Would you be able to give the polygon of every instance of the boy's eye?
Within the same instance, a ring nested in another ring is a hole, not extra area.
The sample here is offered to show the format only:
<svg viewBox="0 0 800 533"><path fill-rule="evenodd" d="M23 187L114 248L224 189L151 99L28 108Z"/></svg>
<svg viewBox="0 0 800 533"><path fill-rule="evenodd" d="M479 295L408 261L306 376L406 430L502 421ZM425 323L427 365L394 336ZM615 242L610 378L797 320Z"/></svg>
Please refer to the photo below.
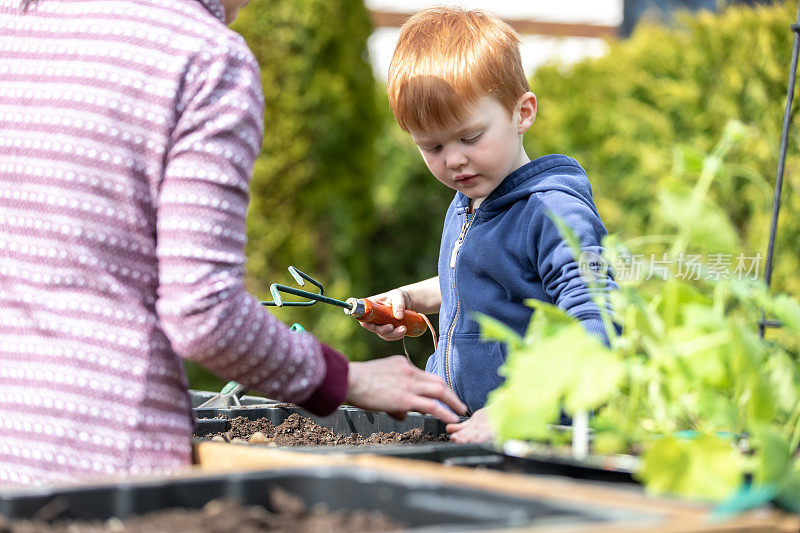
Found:
<svg viewBox="0 0 800 533"><path fill-rule="evenodd" d="M474 144L478 142L482 136L482 133L479 133L475 135L474 136L462 139L462 142L466 144Z"/></svg>
<svg viewBox="0 0 800 533"><path fill-rule="evenodd" d="M441 149L441 145L436 145L434 146L428 147L422 146L423 150L430 153L436 153L440 151Z"/></svg>

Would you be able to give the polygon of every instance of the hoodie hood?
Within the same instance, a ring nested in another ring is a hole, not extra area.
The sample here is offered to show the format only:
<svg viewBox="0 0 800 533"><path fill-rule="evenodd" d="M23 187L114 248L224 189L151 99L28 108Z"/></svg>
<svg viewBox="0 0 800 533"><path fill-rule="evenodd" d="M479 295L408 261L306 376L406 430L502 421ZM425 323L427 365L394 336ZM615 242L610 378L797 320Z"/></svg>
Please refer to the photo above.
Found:
<svg viewBox="0 0 800 533"><path fill-rule="evenodd" d="M585 172L578 162L572 158L561 154L552 154L540 157L524 165L507 176L500 184L481 204L477 211L486 217L490 217L505 210L511 204L537 193L557 190L571 195L580 200L596 212L592 197L592 190ZM456 192L455 203L466 209L470 199L461 192Z"/></svg>

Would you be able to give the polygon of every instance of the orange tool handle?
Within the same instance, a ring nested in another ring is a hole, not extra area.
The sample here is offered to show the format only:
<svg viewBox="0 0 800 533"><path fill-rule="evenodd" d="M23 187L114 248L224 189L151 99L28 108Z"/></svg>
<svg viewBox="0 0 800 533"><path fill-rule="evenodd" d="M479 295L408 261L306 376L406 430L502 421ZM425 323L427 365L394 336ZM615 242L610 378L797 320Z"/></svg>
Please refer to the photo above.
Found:
<svg viewBox="0 0 800 533"><path fill-rule="evenodd" d="M386 305L372 301L368 299L361 299L351 298L346 301L351 305L351 310L345 310L345 313L350 315L362 322L380 325L391 324L396 327L403 325L407 328L406 336L415 337L421 336L428 328L422 315L410 310L405 311L403 319L399 320L394 317L391 306Z"/></svg>

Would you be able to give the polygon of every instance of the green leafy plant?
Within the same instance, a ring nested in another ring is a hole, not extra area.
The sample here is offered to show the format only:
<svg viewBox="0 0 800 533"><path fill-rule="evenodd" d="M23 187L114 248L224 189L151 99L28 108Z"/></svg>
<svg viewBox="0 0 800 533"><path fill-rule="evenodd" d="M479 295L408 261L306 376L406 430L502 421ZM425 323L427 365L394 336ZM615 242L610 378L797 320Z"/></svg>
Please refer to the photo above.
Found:
<svg viewBox="0 0 800 533"><path fill-rule="evenodd" d="M693 253L732 254L739 240L733 226L707 195L714 180L720 174L725 156L745 139L748 131L739 123L729 123L716 147L703 158L699 178L692 188L675 187L672 180L664 180L657 196L664 227L672 228L669 239L657 239L664 247L660 269L646 264L639 275L618 279L620 287L606 303L603 291L592 291L599 310L614 309L613 320L623 328L621 334L612 326L612 317L606 312L608 346L584 332L579 323L548 303L530 302L535 311L524 338L486 317L480 317L483 336L508 343L508 358L501 370L507 381L489 396L489 415L499 439L557 439L553 427L562 409L570 416L592 409L593 451L597 453L633 453L641 455L639 477L650 491L719 501L733 495L746 478L789 507L800 508L800 464L795 460L800 439L800 365L789 339L800 337L800 304L785 295L772 296L761 282L742 275L725 275L703 263L691 278L680 271L681 258ZM618 267L633 256L620 239L612 235L604 241L606 264ZM762 310L782 323L785 334L762 340L756 329ZM569 227L558 225L577 258L580 251Z"/></svg>

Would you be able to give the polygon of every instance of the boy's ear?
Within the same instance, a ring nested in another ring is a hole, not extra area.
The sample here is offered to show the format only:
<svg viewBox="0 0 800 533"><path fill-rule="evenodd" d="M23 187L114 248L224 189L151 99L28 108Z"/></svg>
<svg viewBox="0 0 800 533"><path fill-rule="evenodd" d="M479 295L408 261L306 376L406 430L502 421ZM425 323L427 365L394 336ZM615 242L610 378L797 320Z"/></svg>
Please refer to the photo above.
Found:
<svg viewBox="0 0 800 533"><path fill-rule="evenodd" d="M518 133L523 134L528 131L535 119L537 110L537 102L535 94L531 92L525 92L518 100L516 108L519 116Z"/></svg>

